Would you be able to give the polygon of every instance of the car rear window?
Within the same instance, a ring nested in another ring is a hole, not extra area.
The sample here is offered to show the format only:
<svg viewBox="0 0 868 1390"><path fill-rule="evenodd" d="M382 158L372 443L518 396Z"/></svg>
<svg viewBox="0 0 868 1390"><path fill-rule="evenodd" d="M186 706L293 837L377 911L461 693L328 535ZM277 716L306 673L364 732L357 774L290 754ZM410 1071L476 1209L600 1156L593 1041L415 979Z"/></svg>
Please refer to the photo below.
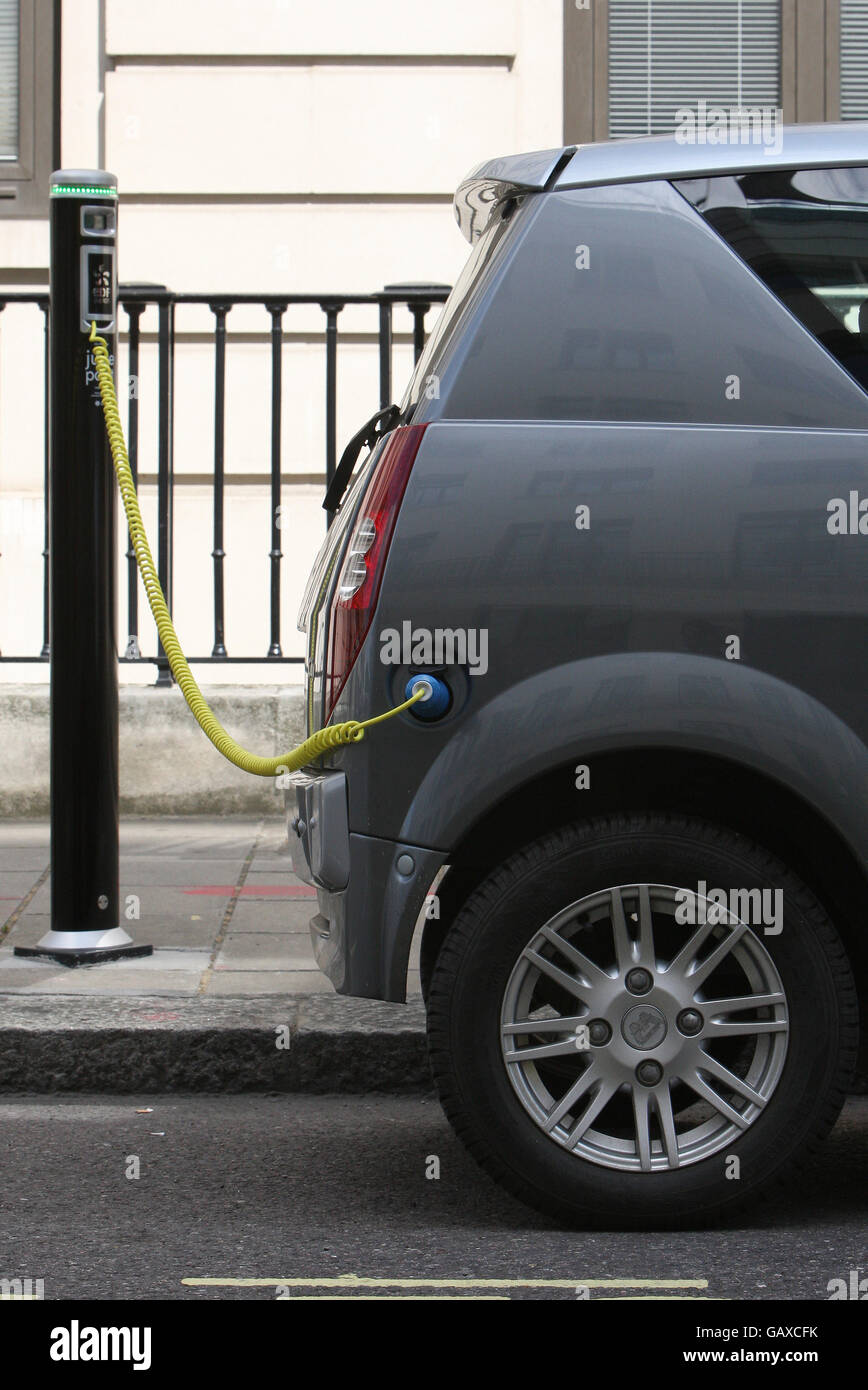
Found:
<svg viewBox="0 0 868 1390"><path fill-rule="evenodd" d="M868 168L856 168L791 171L761 170L739 175L677 181L675 186L707 221L863 388L868 389Z"/></svg>

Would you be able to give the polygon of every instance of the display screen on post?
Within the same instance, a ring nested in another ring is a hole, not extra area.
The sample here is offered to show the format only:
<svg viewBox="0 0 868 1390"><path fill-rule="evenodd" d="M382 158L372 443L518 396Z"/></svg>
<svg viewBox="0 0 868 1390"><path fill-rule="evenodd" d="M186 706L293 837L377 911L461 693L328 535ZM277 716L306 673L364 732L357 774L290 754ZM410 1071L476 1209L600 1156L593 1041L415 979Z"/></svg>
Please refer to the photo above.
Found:
<svg viewBox="0 0 868 1390"><path fill-rule="evenodd" d="M104 327L112 327L114 319L114 248L110 246L82 246L81 278L82 328L88 329L92 321Z"/></svg>

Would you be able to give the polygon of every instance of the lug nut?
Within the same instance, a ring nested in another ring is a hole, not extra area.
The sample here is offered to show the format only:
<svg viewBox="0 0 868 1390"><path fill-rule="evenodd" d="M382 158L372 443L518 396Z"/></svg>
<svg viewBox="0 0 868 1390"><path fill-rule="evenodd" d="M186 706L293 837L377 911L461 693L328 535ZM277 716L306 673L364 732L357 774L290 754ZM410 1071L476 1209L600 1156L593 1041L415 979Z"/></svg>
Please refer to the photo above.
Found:
<svg viewBox="0 0 868 1390"><path fill-rule="evenodd" d="M641 1084L648 1086L653 1086L658 1084L663 1075L663 1070L660 1064L656 1061L652 1059L648 1059L641 1062L636 1068L636 1077Z"/></svg>
<svg viewBox="0 0 868 1390"><path fill-rule="evenodd" d="M704 1020L702 1014L698 1011L694 1009L688 1009L682 1011L678 1016L676 1021L679 1029L682 1033L688 1036L692 1036L700 1032L703 1026Z"/></svg>
<svg viewBox="0 0 868 1390"><path fill-rule="evenodd" d="M645 994L651 989L653 981L649 972L643 968L636 968L629 970L624 981L629 992L638 995Z"/></svg>
<svg viewBox="0 0 868 1390"><path fill-rule="evenodd" d="M611 1036L611 1027L603 1020L599 1019L591 1022L588 1028L588 1034L591 1044L595 1046L601 1046L607 1044Z"/></svg>

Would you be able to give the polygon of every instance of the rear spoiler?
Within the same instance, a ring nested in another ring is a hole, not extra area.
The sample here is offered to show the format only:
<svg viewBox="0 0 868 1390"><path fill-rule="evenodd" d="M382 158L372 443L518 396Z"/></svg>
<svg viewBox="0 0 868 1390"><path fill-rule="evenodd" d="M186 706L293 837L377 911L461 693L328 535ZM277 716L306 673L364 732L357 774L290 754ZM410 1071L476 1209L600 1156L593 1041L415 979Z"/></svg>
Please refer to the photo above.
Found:
<svg viewBox="0 0 868 1390"><path fill-rule="evenodd" d="M575 153L576 145L489 160L479 165L461 182L454 196L453 205L457 222L463 235L472 244L482 235L494 206L506 199L526 192L543 191L550 186Z"/></svg>

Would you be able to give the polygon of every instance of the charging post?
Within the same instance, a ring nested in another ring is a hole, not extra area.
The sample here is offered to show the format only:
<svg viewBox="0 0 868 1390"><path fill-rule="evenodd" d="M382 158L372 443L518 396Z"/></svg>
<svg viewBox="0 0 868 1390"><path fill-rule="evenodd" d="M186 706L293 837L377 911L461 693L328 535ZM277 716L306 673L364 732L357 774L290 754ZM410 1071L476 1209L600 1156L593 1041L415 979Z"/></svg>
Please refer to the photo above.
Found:
<svg viewBox="0 0 868 1390"><path fill-rule="evenodd" d="M71 966L151 954L153 947L136 945L119 921L118 758L118 686L115 620L115 485L89 336L92 321L107 343L113 366L117 348L117 179L104 171L64 170L52 174L50 206L50 635L51 927L35 947L16 947L16 955L49 959Z"/></svg>

